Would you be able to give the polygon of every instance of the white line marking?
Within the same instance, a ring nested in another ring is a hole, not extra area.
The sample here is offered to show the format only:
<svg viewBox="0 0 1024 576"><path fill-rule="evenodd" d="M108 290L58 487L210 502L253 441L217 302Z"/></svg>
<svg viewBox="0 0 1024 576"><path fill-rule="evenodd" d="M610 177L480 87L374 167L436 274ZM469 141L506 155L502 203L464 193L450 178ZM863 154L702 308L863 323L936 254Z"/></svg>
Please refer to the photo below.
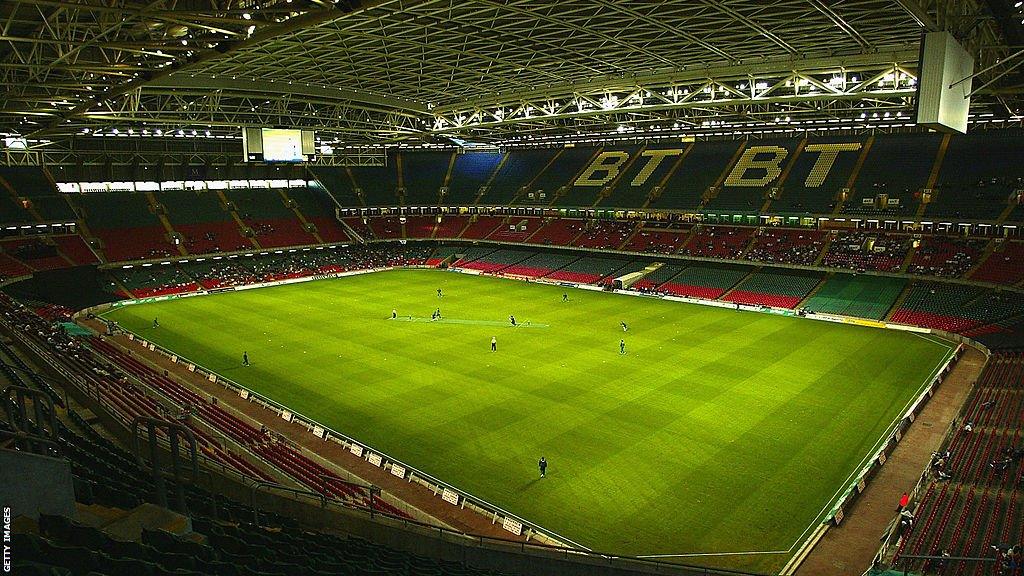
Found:
<svg viewBox="0 0 1024 576"><path fill-rule="evenodd" d="M673 554L638 555L637 558L670 558L693 557L725 556L742 555L762 555L781 554L790 552L790 550L774 550L772 551L755 551L733 552L699 553Z"/></svg>

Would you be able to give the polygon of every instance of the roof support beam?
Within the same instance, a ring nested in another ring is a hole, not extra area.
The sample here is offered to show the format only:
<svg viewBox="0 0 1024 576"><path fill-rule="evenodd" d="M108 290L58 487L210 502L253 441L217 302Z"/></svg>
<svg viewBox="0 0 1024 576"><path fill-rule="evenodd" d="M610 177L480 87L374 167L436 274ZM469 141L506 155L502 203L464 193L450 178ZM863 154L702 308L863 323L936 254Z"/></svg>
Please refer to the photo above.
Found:
<svg viewBox="0 0 1024 576"><path fill-rule="evenodd" d="M334 7L310 11L280 23L266 26L257 30L245 40L226 41L211 49L200 50L195 56L186 61L180 61L161 69L148 72L135 79L110 88L96 95L84 103L62 113L61 118L35 131L29 135L36 137L50 133L66 121L80 117L92 109L118 97L137 91L157 80L166 77L175 72L182 72L264 42L308 28L325 25L363 11L371 7L391 3L397 0L367 0L361 3L353 2L344 2Z"/></svg>
<svg viewBox="0 0 1024 576"><path fill-rule="evenodd" d="M924 8L915 0L895 0L897 4L923 28L927 31L938 31L940 28Z"/></svg>

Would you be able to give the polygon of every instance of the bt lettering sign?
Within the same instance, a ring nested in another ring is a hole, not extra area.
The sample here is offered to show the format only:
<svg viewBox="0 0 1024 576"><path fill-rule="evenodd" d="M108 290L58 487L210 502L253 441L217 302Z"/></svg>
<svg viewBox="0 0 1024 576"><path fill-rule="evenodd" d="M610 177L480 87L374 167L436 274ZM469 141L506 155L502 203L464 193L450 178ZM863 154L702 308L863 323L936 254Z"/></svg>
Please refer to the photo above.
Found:
<svg viewBox="0 0 1024 576"><path fill-rule="evenodd" d="M631 161L631 153L624 151L605 151L598 154L572 184L577 187L603 187L624 176L623 171L638 165L638 170L631 174L630 186L637 187L645 185L658 168L665 164L666 159L676 160L684 153L684 149L649 149L641 152ZM758 145L747 147L727 175L723 183L724 187L767 187L781 176L790 151L783 147L775 145ZM860 151L863 145L858 142L809 144L803 148L803 154L816 154L815 162L804 178L804 188L816 188L822 186L830 174L840 154ZM696 169L706 169L705 165Z"/></svg>

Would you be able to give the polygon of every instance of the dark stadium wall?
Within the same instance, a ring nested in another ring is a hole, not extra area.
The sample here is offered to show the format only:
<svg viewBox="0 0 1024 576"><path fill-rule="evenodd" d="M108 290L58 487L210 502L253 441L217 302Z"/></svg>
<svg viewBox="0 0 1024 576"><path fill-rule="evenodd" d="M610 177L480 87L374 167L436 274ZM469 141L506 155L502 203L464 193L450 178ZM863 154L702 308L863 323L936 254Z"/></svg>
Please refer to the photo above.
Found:
<svg viewBox="0 0 1024 576"><path fill-rule="evenodd" d="M103 274L99 272L96 266L91 265L34 272L31 278L3 287L4 292L17 299L53 303L77 310L111 301L111 294L105 290Z"/></svg>

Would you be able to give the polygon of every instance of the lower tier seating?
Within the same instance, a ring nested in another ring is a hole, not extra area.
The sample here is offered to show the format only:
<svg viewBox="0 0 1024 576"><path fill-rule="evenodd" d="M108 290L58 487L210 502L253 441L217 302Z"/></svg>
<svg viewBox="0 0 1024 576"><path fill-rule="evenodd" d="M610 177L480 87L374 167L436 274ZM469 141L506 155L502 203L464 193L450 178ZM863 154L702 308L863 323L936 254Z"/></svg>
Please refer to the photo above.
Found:
<svg viewBox="0 0 1024 576"><path fill-rule="evenodd" d="M905 279L880 276L844 274L836 274L827 278L824 284L805 302L804 307L807 311L852 316L881 320L899 296L906 284Z"/></svg>
<svg viewBox="0 0 1024 576"><path fill-rule="evenodd" d="M501 272L506 275L522 276L526 277L537 278L545 276L568 265L578 258L576 255L559 254L549 253L539 253L505 269Z"/></svg>
<svg viewBox="0 0 1024 576"><path fill-rule="evenodd" d="M947 443L933 459L918 500L912 505L914 521L911 530L900 537L892 566L915 573L980 575L987 574L1015 575L1020 573L1024 539L1024 511L1020 505L1024 484L1024 421L1020 418L1024 409L1024 359L1018 353L991 356L966 403L962 419ZM905 556L949 556L950 560L942 562L905 558ZM994 562L969 561L969 558L992 558Z"/></svg>
<svg viewBox="0 0 1024 576"><path fill-rule="evenodd" d="M914 286L905 301L892 317L893 321L961 333L976 331L979 327L1011 320L1024 314L1024 303L1017 293L985 289L977 287L934 283L922 283Z"/></svg>
<svg viewBox="0 0 1024 576"><path fill-rule="evenodd" d="M674 277L658 286L659 292L673 295L707 299L717 299L729 289L749 273L750 269L742 267L695 264L683 269Z"/></svg>
<svg viewBox="0 0 1024 576"><path fill-rule="evenodd" d="M759 271L747 277L721 300L742 304L794 309L800 301L816 286L821 279L821 275L817 273L793 271L789 271L782 269L769 269Z"/></svg>
<svg viewBox="0 0 1024 576"><path fill-rule="evenodd" d="M464 268L478 270L484 272L497 272L507 267L521 262L533 254L527 251L506 249L502 249L493 251L477 259L459 264L458 265Z"/></svg>
<svg viewBox="0 0 1024 576"><path fill-rule="evenodd" d="M596 284L602 279L614 273L628 263L624 260L585 256L546 276L545 279L584 284Z"/></svg>

